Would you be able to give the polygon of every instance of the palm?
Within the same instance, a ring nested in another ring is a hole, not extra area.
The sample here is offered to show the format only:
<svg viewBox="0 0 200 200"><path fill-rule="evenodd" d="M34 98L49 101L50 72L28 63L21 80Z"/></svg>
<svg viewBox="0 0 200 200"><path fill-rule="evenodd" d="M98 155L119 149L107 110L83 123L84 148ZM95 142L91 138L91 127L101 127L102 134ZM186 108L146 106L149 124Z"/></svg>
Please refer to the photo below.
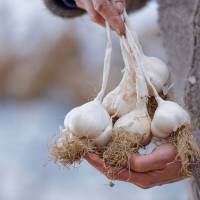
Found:
<svg viewBox="0 0 200 200"><path fill-rule="evenodd" d="M150 154L144 155L140 155L136 154L130 155L129 160L129 169L128 167L112 176L112 179L115 180L124 181L132 183L142 188L148 188L159 185L170 183L179 180L183 179L185 177L181 173L181 162L175 159L177 154L175 147L170 144L162 144L154 149ZM88 154L85 159L98 170L106 175L107 173L107 169L103 160L99 158L96 154Z"/></svg>

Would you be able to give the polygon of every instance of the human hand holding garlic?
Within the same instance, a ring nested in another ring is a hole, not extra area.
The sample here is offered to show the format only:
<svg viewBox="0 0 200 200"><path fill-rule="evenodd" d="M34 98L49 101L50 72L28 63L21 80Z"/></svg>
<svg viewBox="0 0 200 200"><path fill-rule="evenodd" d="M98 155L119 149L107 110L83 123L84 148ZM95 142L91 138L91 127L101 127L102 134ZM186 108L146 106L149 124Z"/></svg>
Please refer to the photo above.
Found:
<svg viewBox="0 0 200 200"><path fill-rule="evenodd" d="M112 29L116 31L119 35L121 35L125 33L125 29L124 24L120 16L125 8L126 0L75 0L77 6L87 11L88 14L92 21L102 26L105 26L105 21L107 21Z"/></svg>
<svg viewBox="0 0 200 200"><path fill-rule="evenodd" d="M174 146L166 143L161 145L157 147L149 154L144 155L134 154L129 155L129 166L115 173L112 177L107 177L112 180L129 182L138 186L145 189L160 185L171 183L185 178L187 177L181 174L181 162L176 159L177 152ZM110 169L106 168L103 160L97 155L92 153L86 155L85 159L93 166L99 171L107 176Z"/></svg>

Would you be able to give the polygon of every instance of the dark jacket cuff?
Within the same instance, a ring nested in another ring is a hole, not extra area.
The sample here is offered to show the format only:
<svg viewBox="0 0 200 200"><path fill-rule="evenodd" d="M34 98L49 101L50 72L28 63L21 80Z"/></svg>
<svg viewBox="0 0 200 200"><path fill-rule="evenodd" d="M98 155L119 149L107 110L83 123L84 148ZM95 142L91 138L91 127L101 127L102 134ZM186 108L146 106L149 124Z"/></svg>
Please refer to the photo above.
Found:
<svg viewBox="0 0 200 200"><path fill-rule="evenodd" d="M77 9L78 8L74 0L62 0L66 7L70 9Z"/></svg>
<svg viewBox="0 0 200 200"><path fill-rule="evenodd" d="M43 0L47 7L48 7L50 11L56 15L63 17L74 17L79 16L85 13L85 11L77 7L74 0ZM127 0L127 11L130 12L139 9L145 5L148 1L149 0Z"/></svg>
<svg viewBox="0 0 200 200"><path fill-rule="evenodd" d="M54 14L58 16L65 17L72 17L79 16L85 13L85 11L77 7L74 1L72 0L43 0L48 9Z"/></svg>

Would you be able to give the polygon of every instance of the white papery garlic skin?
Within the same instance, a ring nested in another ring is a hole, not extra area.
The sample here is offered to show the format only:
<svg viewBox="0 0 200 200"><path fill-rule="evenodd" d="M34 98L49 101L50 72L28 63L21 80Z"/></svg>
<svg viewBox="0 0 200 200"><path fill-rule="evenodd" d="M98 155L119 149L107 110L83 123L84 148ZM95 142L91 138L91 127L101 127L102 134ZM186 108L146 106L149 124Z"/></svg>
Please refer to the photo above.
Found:
<svg viewBox="0 0 200 200"><path fill-rule="evenodd" d="M184 110L181 106L174 102L170 101L165 101L161 99L159 99L158 102L158 107L155 112L151 125L151 129L153 136L160 138L165 138L169 137L171 133L175 131L179 128L180 128L184 125L190 125L190 117L186 110Z"/></svg>
<svg viewBox="0 0 200 200"><path fill-rule="evenodd" d="M150 80L154 86L156 88L157 92L161 92L164 86L167 82L169 78L169 70L167 65L161 60L159 58L153 57L144 56L142 59L142 63L145 71L150 79Z"/></svg>
<svg viewBox="0 0 200 200"><path fill-rule="evenodd" d="M131 135L141 135L143 138L142 145L146 145L149 141L151 134L151 120L147 112L142 109L136 109L118 119L115 124L113 128L114 133L115 132L119 132L123 131L130 134Z"/></svg>
<svg viewBox="0 0 200 200"><path fill-rule="evenodd" d="M60 132L61 132L61 136L56 140L56 144L57 148L61 148L65 145L66 141L70 142L75 140L76 138L71 134L73 133L68 132L64 129L61 129Z"/></svg>
<svg viewBox="0 0 200 200"><path fill-rule="evenodd" d="M106 95L106 96L103 100L103 105L111 116L114 115L117 117L120 117L127 113L128 113L134 109L135 109L136 105L137 98L136 95L136 89L135 79L133 75L127 74L130 72L123 72L125 73L120 83L116 88Z"/></svg>
<svg viewBox="0 0 200 200"><path fill-rule="evenodd" d="M107 112L99 100L95 100L90 102L89 102L79 107L77 107L71 110L66 116L64 121L64 125L67 132L72 133L74 137L75 136L79 138L84 136L94 140L97 145L105 145L109 140L111 136L112 132L112 120Z"/></svg>

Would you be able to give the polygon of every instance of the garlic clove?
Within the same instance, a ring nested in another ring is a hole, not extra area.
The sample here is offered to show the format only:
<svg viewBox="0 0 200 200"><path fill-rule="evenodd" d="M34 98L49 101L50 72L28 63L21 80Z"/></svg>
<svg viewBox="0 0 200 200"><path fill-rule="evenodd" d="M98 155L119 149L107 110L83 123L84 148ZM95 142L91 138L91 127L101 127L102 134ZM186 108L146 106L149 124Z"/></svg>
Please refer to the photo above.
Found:
<svg viewBox="0 0 200 200"><path fill-rule="evenodd" d="M149 141L151 137L151 120L149 116L145 111L140 109L136 109L118 119L115 124L113 130L115 132L123 131L130 134L131 135L137 135L141 136L142 140L141 143L142 145L146 145Z"/></svg>
<svg viewBox="0 0 200 200"><path fill-rule="evenodd" d="M99 146L105 146L109 141L111 137L112 133L112 120L110 120L109 124L106 129L105 129L103 133L101 133L98 137L94 139L96 145L97 144Z"/></svg>
<svg viewBox="0 0 200 200"><path fill-rule="evenodd" d="M182 107L176 103L171 101L166 101L159 99L158 103L158 107L155 112L154 115L151 125L151 129L153 136L160 138L165 138L169 137L171 133L177 131L177 129L183 127L181 126L190 124L190 117L188 113Z"/></svg>
<svg viewBox="0 0 200 200"><path fill-rule="evenodd" d="M69 112L65 118L64 123L66 130L70 132L75 136L80 137L87 137L91 139L93 139L99 137L107 128L110 124L111 119L109 115L99 100L96 100L89 102L79 107L73 109Z"/></svg>
<svg viewBox="0 0 200 200"><path fill-rule="evenodd" d="M149 75L150 80L155 87L157 91L157 92L161 92L164 86L167 82L169 78L169 70L166 64L161 60L159 58L153 57L144 56L142 60L143 65L144 69L147 73L148 77Z"/></svg>
<svg viewBox="0 0 200 200"><path fill-rule="evenodd" d="M106 98L104 98L103 104L106 109L111 116L113 115L117 115L115 116L120 117L124 115L132 110L136 107L136 102L137 100L135 95L133 95L118 93L117 90L119 88L115 88L117 89L113 91L106 96Z"/></svg>

